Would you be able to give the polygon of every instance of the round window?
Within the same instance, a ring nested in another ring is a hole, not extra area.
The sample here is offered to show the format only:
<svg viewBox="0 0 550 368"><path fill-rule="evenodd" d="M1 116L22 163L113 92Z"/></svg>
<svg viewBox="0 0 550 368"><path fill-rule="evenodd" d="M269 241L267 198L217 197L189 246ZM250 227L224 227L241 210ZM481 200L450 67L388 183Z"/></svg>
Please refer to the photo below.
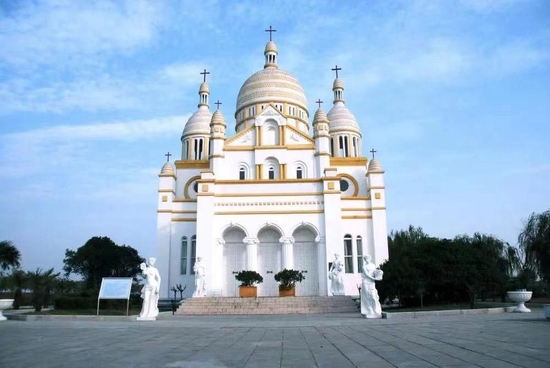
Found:
<svg viewBox="0 0 550 368"><path fill-rule="evenodd" d="M195 193L198 193L198 182L195 182L193 185L193 189Z"/></svg>
<svg viewBox="0 0 550 368"><path fill-rule="evenodd" d="M340 187L342 192L344 192L348 190L349 188L349 184L346 180L342 179L340 181Z"/></svg>

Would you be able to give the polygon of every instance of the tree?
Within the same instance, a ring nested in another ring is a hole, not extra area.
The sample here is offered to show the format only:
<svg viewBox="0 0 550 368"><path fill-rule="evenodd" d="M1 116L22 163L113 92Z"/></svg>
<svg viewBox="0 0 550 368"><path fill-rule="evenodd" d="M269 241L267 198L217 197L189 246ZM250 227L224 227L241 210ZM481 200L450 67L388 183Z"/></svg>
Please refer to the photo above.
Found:
<svg viewBox="0 0 550 368"><path fill-rule="evenodd" d="M0 242L0 267L2 270L6 270L10 268L20 267L21 255L19 251L15 246L12 241L6 240Z"/></svg>
<svg viewBox="0 0 550 368"><path fill-rule="evenodd" d="M32 302L36 312L41 312L43 305L48 305L52 287L54 286L58 276L59 276L59 273L54 273L54 269L52 268L46 271L42 271L39 267L33 272L27 272L27 277L29 281L29 287L33 290L32 297Z"/></svg>
<svg viewBox="0 0 550 368"><path fill-rule="evenodd" d="M532 213L526 222L523 230L518 237L518 244L524 255L524 274L534 273L544 280L550 283L550 209L540 214Z"/></svg>
<svg viewBox="0 0 550 368"><path fill-rule="evenodd" d="M134 248L124 245L120 246L116 244L108 237L92 237L82 246L75 251L67 249L65 254L63 271L64 269L66 277L73 273L80 275L85 279L87 289L99 289L103 277L131 277L135 278L140 271L139 264L145 261Z"/></svg>

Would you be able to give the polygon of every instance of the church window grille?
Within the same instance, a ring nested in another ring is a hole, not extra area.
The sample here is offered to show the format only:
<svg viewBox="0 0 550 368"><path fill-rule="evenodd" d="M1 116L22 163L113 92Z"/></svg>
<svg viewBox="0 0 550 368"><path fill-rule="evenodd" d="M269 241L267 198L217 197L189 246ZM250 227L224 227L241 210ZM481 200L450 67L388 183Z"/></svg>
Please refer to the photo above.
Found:
<svg viewBox="0 0 550 368"><path fill-rule="evenodd" d="M351 235L347 234L346 234L344 238L344 257L345 269L345 273L353 273L353 256L352 243L352 239Z"/></svg>
<svg viewBox="0 0 550 368"><path fill-rule="evenodd" d="M357 137L353 137L352 139L353 147L353 153L355 157L358 157L358 139Z"/></svg>
<svg viewBox="0 0 550 368"><path fill-rule="evenodd" d="M334 156L334 138L331 138L330 141L330 150L331 156L335 157Z"/></svg>
<svg viewBox="0 0 550 368"><path fill-rule="evenodd" d="M187 255L188 243L187 236L186 238L185 236L181 238L181 257L180 274L182 275L186 275L187 273Z"/></svg>
<svg viewBox="0 0 550 368"><path fill-rule="evenodd" d="M191 257L190 274L195 274L195 272L193 269L196 259L196 235L193 235L191 238Z"/></svg>
<svg viewBox="0 0 550 368"><path fill-rule="evenodd" d="M268 177L270 180L275 179L275 172L274 167L269 167L268 172Z"/></svg>
<svg viewBox="0 0 550 368"><path fill-rule="evenodd" d="M249 117L253 117L255 114L255 106L251 106L253 107L249 107Z"/></svg>
<svg viewBox="0 0 550 368"><path fill-rule="evenodd" d="M361 272L363 251L362 248L362 238L361 236L357 236L356 240L357 258L357 268L358 272Z"/></svg>
<svg viewBox="0 0 550 368"><path fill-rule="evenodd" d="M302 179L303 177L303 171L302 167L297 167L296 174L296 178L298 179Z"/></svg>
<svg viewBox="0 0 550 368"><path fill-rule="evenodd" d="M246 169L244 167L240 167L239 172L239 180L245 180L246 178Z"/></svg>
<svg viewBox="0 0 550 368"><path fill-rule="evenodd" d="M203 154L203 138L196 138L198 139L194 139L194 159L197 160L202 160Z"/></svg>
<svg viewBox="0 0 550 368"><path fill-rule="evenodd" d="M346 136L344 136L344 157L349 157L349 146L348 137Z"/></svg>
<svg viewBox="0 0 550 368"><path fill-rule="evenodd" d="M339 157L344 157L344 141L343 136L339 136Z"/></svg>

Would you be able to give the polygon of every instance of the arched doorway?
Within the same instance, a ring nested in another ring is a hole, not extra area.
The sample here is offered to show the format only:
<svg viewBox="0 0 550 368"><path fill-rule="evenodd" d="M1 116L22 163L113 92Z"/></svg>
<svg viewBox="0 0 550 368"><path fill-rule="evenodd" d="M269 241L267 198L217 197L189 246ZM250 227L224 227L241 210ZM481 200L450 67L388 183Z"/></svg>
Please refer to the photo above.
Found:
<svg viewBox="0 0 550 368"><path fill-rule="evenodd" d="M316 235L310 227L304 226L300 226L294 231L293 235L295 242L293 247L294 265L295 269L304 272L305 280L296 284L296 296L309 296L318 295L319 288L318 267L318 258L317 245L315 242Z"/></svg>
<svg viewBox="0 0 550 368"><path fill-rule="evenodd" d="M234 297L238 296L238 289L239 283L235 278L235 274L240 271L246 269L246 247L243 241L246 236L243 230L237 227L231 227L224 232L223 236L225 243L223 246L223 278L224 276L222 295L228 297Z"/></svg>
<svg viewBox="0 0 550 368"><path fill-rule="evenodd" d="M279 241L282 235L280 231L274 227L269 226L262 229L258 234L259 245L258 246L258 271L264 279L263 283L259 284L258 289L258 296L278 296L278 284L274 279L274 275L281 270L281 245Z"/></svg>

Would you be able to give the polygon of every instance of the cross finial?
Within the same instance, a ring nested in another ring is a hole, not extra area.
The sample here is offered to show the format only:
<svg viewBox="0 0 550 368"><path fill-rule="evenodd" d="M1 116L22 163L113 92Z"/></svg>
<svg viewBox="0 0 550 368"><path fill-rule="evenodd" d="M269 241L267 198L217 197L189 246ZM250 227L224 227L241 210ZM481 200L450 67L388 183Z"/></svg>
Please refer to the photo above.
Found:
<svg viewBox="0 0 550 368"><path fill-rule="evenodd" d="M321 104L324 102L319 99L315 102L318 104L319 108L321 108Z"/></svg>
<svg viewBox="0 0 550 368"><path fill-rule="evenodd" d="M338 78L338 71L343 69L341 68L339 68L336 64L335 68L331 69L331 70L336 72L336 78Z"/></svg>
<svg viewBox="0 0 550 368"><path fill-rule="evenodd" d="M204 71L198 74L204 75L203 76L203 82L206 82L206 75L210 74L210 72L208 72L205 68Z"/></svg>
<svg viewBox="0 0 550 368"><path fill-rule="evenodd" d="M170 157L173 155L169 153L171 152L166 152L168 153L164 155L167 157L167 162L169 162L170 158Z"/></svg>
<svg viewBox="0 0 550 368"><path fill-rule="evenodd" d="M223 104L220 102L219 103L219 99L215 104L217 105L217 110L219 110L219 105Z"/></svg>
<svg viewBox="0 0 550 368"><path fill-rule="evenodd" d="M265 32L269 32L270 36L270 41L272 41L272 33L278 31L274 29L273 30L271 25L270 24L269 29L270 30L265 30Z"/></svg>
<svg viewBox="0 0 550 368"><path fill-rule="evenodd" d="M372 153L372 159L376 158L375 157L375 153L378 152L372 148L370 152Z"/></svg>

